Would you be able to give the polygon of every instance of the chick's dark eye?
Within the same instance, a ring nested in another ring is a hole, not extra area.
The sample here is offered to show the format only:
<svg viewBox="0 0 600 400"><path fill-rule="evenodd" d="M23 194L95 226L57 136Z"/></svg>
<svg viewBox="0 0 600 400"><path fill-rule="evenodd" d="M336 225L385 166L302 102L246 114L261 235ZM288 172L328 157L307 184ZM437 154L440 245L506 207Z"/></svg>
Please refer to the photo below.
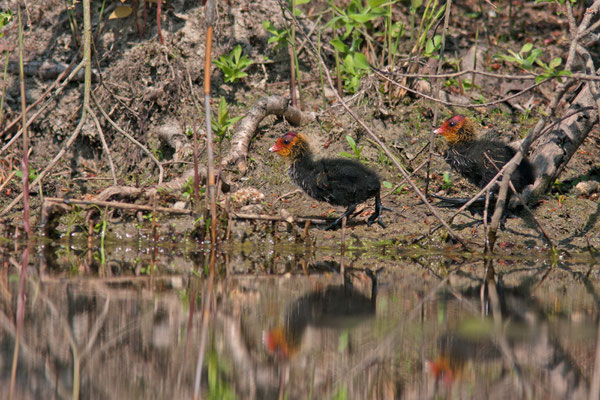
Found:
<svg viewBox="0 0 600 400"><path fill-rule="evenodd" d="M449 125L450 127L454 127L456 124L456 122L454 121L450 121Z"/></svg>
<svg viewBox="0 0 600 400"><path fill-rule="evenodd" d="M284 138L283 143L287 145L288 144L290 143L289 139L285 139Z"/></svg>

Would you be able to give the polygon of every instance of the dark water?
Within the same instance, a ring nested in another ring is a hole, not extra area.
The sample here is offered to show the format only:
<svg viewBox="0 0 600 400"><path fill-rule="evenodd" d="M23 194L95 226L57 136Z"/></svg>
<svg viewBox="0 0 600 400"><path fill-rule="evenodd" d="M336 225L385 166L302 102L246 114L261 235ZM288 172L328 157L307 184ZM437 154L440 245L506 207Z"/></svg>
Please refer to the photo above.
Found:
<svg viewBox="0 0 600 400"><path fill-rule="evenodd" d="M291 243L257 248L246 245L229 245L217 255L211 271L209 250L192 243L164 243L156 247L136 242L106 243L103 251L83 243L34 244L30 248L24 286L24 319L19 341L14 397L21 399L85 398L98 399L193 399L195 383L199 382L201 399L290 399L587 398L593 380L598 320L598 273L588 256L553 258L544 253L488 261L488 270L493 266L497 285L482 285L486 272L484 260L470 254L419 251L384 247L366 250L352 249L345 254L345 272L341 276L339 249L314 249ZM2 370L1 398L8 398L16 340L21 258L25 247L4 240L0 281ZM199 357L203 362L197 379Z"/></svg>

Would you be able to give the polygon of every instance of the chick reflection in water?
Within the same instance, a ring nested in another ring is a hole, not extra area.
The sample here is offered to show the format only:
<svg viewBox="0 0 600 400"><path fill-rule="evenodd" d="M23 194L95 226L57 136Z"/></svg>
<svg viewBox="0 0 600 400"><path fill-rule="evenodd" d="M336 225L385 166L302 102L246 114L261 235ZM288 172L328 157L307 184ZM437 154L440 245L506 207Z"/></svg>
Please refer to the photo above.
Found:
<svg viewBox="0 0 600 400"><path fill-rule="evenodd" d="M309 326L318 329L328 328L340 330L349 329L374 316L376 311L376 299L378 287L378 275L384 269L382 268L374 272L368 269L359 271L353 270L346 270L343 285L331 285L325 288L316 289L301 297L287 306L283 325L263 333L263 341L268 351L281 360L289 360L301 350L303 336ZM359 288L365 281L365 276L370 283L370 295L368 296L362 293Z"/></svg>

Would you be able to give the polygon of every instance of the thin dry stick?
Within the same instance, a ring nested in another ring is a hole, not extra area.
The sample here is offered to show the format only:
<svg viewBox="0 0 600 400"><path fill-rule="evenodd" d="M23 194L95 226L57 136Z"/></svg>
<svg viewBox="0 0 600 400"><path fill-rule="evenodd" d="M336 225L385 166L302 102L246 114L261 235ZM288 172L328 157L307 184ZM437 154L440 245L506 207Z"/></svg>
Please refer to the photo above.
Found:
<svg viewBox="0 0 600 400"><path fill-rule="evenodd" d="M103 207L109 207L121 209L126 209L140 211L154 211L176 214L187 215L191 215L193 211L183 209L162 207L158 207L120 202L112 201L88 200L80 200L57 198L50 198L48 197L44 200L49 203L58 203L70 205L70 204L85 205L91 205Z"/></svg>
<svg viewBox="0 0 600 400"><path fill-rule="evenodd" d="M376 74L392 84L401 88L418 96L447 106L451 106L467 108L475 108L486 107L502 103L522 95L543 84L553 79L549 78L532 85L514 94L497 100L484 103L468 103L466 104L449 102L426 94L410 88L402 84L391 79L383 74L383 70L382 72L371 66Z"/></svg>
<svg viewBox="0 0 600 400"><path fill-rule="evenodd" d="M452 229L443 219L439 213L434 209L420 190L410 179L408 174L396 159L393 154L383 142L379 138L349 107L341 96L335 91L335 87L328 68L321 55L312 41L308 37L307 39L311 48L321 65L325 73L330 88L334 91L337 98L340 103L344 108L352 117L367 133L378 145L383 150L403 176L429 210L444 226L452 237L459 242L460 242L463 247L468 250L468 246L466 244ZM295 23L299 26L297 21L293 15L292 17ZM305 36L304 32L301 28L299 31Z"/></svg>
<svg viewBox="0 0 600 400"><path fill-rule="evenodd" d="M4 183L1 185L0 186L0 193L1 193L5 186L9 184L11 180L17 172L16 170L13 170L6 179Z"/></svg>
<svg viewBox="0 0 600 400"><path fill-rule="evenodd" d="M210 104L210 78L211 60L212 40L213 28L215 16L215 5L214 0L208 0L206 4L206 23L207 27L206 44L205 72L204 76L205 80L204 85L206 132L207 141L206 145L207 153L207 175L208 173L207 182L207 200L211 216L211 244L216 245L216 223L217 223L215 183L214 157L212 129L212 120Z"/></svg>
<svg viewBox="0 0 600 400"><path fill-rule="evenodd" d="M309 217L302 217L282 216L274 215L258 214L254 214L238 213L232 212L231 215L232 218L244 220L254 220L277 221L285 222L289 223L298 222L321 224L334 220L336 218L317 217L319 216Z"/></svg>
<svg viewBox="0 0 600 400"><path fill-rule="evenodd" d="M533 80L541 75L532 74L516 75L492 73L484 71L469 69L457 72L449 73L425 74L392 72L381 70L374 68L373 69L385 75L391 75L400 77L415 78L437 79L442 78L452 78L459 77L470 74L480 75L493 78L511 80ZM596 81L600 81L600 77L598 76L586 74L574 73L570 77L574 79Z"/></svg>
<svg viewBox="0 0 600 400"><path fill-rule="evenodd" d="M5 98L7 83L7 72L9 57L9 51L5 50L5 63L3 75L3 81L2 94L0 100L0 127L2 127L2 124L4 115L3 110L4 110Z"/></svg>
<svg viewBox="0 0 600 400"><path fill-rule="evenodd" d="M27 109L26 102L25 81L23 65L23 33L22 26L20 5L18 6L19 52L19 71L20 79L21 101L22 114L23 134L23 155L22 160L23 200L23 214L25 233L29 237L31 233L29 217L30 212L29 205L29 138L26 124L27 120L26 109Z"/></svg>
<svg viewBox="0 0 600 400"><path fill-rule="evenodd" d="M451 7L452 7L452 1L448 0L445 6L444 27L443 27L440 51L436 71L439 74L442 68L445 49L445 41L449 23ZM426 176L424 193L427 197L430 179L430 171L431 159L433 154L435 138L435 134L432 129L430 133L429 148L427 161ZM434 127L437 125L437 121L439 114L439 103L435 102L434 115L432 123ZM441 81L436 79L434 91L434 96L438 99L441 86Z"/></svg>
<svg viewBox="0 0 600 400"><path fill-rule="evenodd" d="M161 22L161 20L162 0L158 0L157 9L156 20L157 18L157 31L161 46L162 45L164 45L164 41L162 33Z"/></svg>
<svg viewBox="0 0 600 400"><path fill-rule="evenodd" d="M198 168L198 136L196 123L195 118L192 123L193 135L193 157L194 179L194 209L199 212L200 203L199 196L199 186L200 184Z"/></svg>
<svg viewBox="0 0 600 400"><path fill-rule="evenodd" d="M102 143L103 148L106 153L108 160L109 164L114 185L117 185L117 180L114 167L113 161L110 150L106 142L100 123L97 117L91 108L87 108L90 115L94 121L100 138Z"/></svg>
<svg viewBox="0 0 600 400"><path fill-rule="evenodd" d="M114 122L101 106L97 100L94 94L92 92L92 98L96 106L101 113L106 119L117 131L123 135L137 146L152 159L157 166L159 170L159 177L158 182L159 186L162 182L164 173L164 170L160 162L147 148L119 126L115 121Z"/></svg>

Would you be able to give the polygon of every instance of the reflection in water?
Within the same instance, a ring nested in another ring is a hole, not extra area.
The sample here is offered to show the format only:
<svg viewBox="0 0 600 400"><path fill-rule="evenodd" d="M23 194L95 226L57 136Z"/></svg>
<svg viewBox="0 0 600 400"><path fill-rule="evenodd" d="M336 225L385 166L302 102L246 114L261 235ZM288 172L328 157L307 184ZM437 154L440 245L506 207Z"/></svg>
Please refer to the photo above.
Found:
<svg viewBox="0 0 600 400"><path fill-rule="evenodd" d="M335 256L319 250L313 253L268 253L240 249L218 257L212 299L208 304L209 319L206 351L201 372L203 398L346 398L355 399L500 398L586 398L594 364L598 310L597 283L585 274L589 267L565 264L549 271L542 263L507 267L498 272L498 299L481 295L482 263L454 256L451 261L441 256L362 254L353 258L342 279ZM175 247L156 251L137 244L135 248L120 247L118 252L107 250L104 264L96 251L52 245L32 250L25 286L25 318L20 342L15 399L70 398L79 389L81 398L189 398L193 396L197 357L201 345L202 299L206 293L207 271L194 252ZM3 369L0 398L7 398L15 343L20 254L4 246L2 273L0 277L0 341Z"/></svg>
<svg viewBox="0 0 600 400"><path fill-rule="evenodd" d="M355 324L367 318L374 316L376 308L377 276L381 269L374 273L370 269L358 272L368 276L371 281L371 292L369 297L355 289L353 282L359 279L354 271L346 270L343 279L343 284L337 285L335 284L313 290L291 303L287 308L284 324L265 333L263 339L268 350L283 359L288 359L298 352L305 330L310 326L318 329L322 328L349 329ZM340 265L335 263L338 270Z"/></svg>

